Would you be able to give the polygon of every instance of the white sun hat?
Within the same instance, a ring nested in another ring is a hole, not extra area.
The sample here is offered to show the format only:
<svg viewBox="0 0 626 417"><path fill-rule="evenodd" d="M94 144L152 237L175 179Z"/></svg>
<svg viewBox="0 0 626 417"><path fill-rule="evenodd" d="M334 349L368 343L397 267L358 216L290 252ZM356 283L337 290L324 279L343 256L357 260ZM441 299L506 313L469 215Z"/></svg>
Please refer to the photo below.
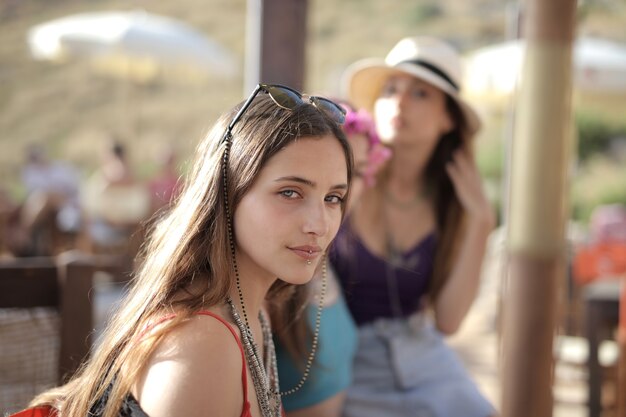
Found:
<svg viewBox="0 0 626 417"><path fill-rule="evenodd" d="M462 75L461 59L457 51L446 43L438 39L430 37L408 37L399 41L388 54L384 60L377 58L369 58L358 61L347 68L342 78L342 86L343 94L348 97L355 106L373 111L374 104L388 78L392 75L400 73L411 75L440 89L453 99L458 105L464 117L468 133L473 134L480 130L481 121L475 109L460 95Z"/></svg>

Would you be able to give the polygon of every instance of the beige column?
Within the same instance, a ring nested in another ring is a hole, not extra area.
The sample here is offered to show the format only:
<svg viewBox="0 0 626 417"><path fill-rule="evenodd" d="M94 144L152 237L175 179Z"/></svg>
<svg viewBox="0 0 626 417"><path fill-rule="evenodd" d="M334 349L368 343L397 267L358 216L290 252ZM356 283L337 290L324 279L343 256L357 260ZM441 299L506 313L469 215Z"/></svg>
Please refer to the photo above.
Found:
<svg viewBox="0 0 626 417"><path fill-rule="evenodd" d="M502 374L502 417L544 417L552 415L553 340L557 314L557 290L565 272L565 227L568 217L568 168L570 164L572 143L571 118L572 43L575 25L576 0L527 0L524 4L523 34L526 40L526 54L516 103L512 150L507 232L508 251L507 282L504 302Z"/></svg>

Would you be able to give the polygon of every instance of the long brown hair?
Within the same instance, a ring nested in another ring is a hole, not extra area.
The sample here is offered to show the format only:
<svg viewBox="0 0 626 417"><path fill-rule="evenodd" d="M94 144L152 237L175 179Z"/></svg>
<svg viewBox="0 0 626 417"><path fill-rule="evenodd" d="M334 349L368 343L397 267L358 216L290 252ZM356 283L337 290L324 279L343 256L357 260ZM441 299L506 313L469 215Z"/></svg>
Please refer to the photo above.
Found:
<svg viewBox="0 0 626 417"><path fill-rule="evenodd" d="M471 146L471 136L468 132L466 122L460 109L453 99L446 95L446 110L455 122L454 128L440 138L426 167L425 172L427 192L432 196L434 203L438 241L434 259L432 277L430 281L429 296L431 302L435 301L445 285L457 254L460 238L464 232L464 220L465 214L451 181L445 169L446 164L452 159L453 152L460 148Z"/></svg>
<svg viewBox="0 0 626 417"><path fill-rule="evenodd" d="M198 146L192 171L171 211L157 221L147 242L142 251L143 262L136 273L132 287L104 334L101 345L67 384L44 393L34 399L31 405L51 404L63 416L85 416L110 386L108 402L102 412L103 417L115 417L150 355L166 332L190 317L197 311L224 302L234 281L224 200L222 160L225 145L221 140L226 126L240 108L241 104L222 116ZM332 135L337 138L343 149L348 170L348 184L352 174L352 155L346 139L339 126L329 117L311 105L302 104L291 110L280 109L266 94L259 94L234 128L227 169L229 205L234 213L238 204L252 185L267 161L282 149L299 138ZM169 313L175 313L176 317L165 323L147 337L142 334L150 325ZM285 285L276 284L268 297L281 292ZM203 292L193 292L191 288L199 283L206 288Z"/></svg>

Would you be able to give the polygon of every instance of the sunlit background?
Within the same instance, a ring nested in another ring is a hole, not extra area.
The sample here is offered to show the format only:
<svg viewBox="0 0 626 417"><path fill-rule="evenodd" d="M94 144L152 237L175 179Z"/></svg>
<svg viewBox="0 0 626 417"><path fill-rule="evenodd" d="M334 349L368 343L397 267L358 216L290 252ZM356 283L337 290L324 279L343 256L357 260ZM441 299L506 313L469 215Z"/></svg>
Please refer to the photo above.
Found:
<svg viewBox="0 0 626 417"><path fill-rule="evenodd" d="M220 113L242 99L245 58L246 0L182 0L174 2L156 1L3 0L0 4L0 173L3 185L17 201L23 196L19 173L26 145L34 143L44 144L52 158L66 160L77 166L84 175L88 175L97 163L102 144L107 138L115 137L128 145L129 155L140 177L147 178L154 172L156 159L164 147L172 144L178 149L181 166L205 130ZM383 56L398 39L407 35L428 34L445 38L467 55L479 48L504 42L515 35L517 3L490 0L440 1L310 0L308 14L305 90L339 95L339 74L354 60L371 56ZM158 74L142 81L126 76L122 70L115 75L98 71L90 60L79 58L58 62L34 59L27 43L28 30L37 24L77 13L100 11L126 11L141 10L179 20L204 34L232 58L235 69L226 73L216 70L203 79ZM598 203L626 202L626 170L623 163L626 132L626 90L576 96L576 121L578 128L579 158L573 183L573 217L586 221L592 209ZM478 141L480 167L489 182L489 190L496 204L500 201L509 107L508 97L496 99L478 95L476 101L487 120L486 127ZM626 2L615 0L580 2L577 34L626 43ZM508 63L504 57L500 62L504 71Z"/></svg>
<svg viewBox="0 0 626 417"><path fill-rule="evenodd" d="M20 175L30 145L41 145L50 158L76 167L83 182L87 182L97 168L111 138L124 144L136 176L146 183L156 176L165 151L175 150L177 168L184 176L190 157L201 136L223 112L247 96L245 89L247 0L118 1L114 0L0 0L0 209L5 198L16 208L27 195ZM383 57L401 37L430 34L448 41L462 52L466 66L465 93L484 117L484 127L476 141L476 154L488 194L501 215L506 196L506 165L512 132L515 86L523 48L518 42L520 3L495 0L340 0L308 0L306 53L305 92L341 96L340 75L350 63L365 57ZM577 10L577 41L574 45L574 154L571 170L570 223L570 239L586 239L571 231L587 229L592 211L603 204L626 203L626 0L580 0ZM143 46L160 53L158 66L148 60L132 69L119 60L105 60L91 44L65 39L64 49L52 42L54 30L37 35L34 29L45 23L73 15L96 12L130 13L174 20L174 27L185 26L184 33L192 32L198 57L182 66L184 47L160 44ZM470 328L485 330L466 337L463 333L452 342L491 401L497 404L500 386L494 363L498 353L497 337L503 265L502 229L494 233L483 273L483 287L473 310L481 313L468 318ZM555 398L560 410L555 416L579 416L586 415L585 379L578 368L561 368L557 364ZM562 327L580 336L582 297L572 285ZM585 363L581 340L554 344L560 355ZM109 303L93 307L105 316ZM615 359L615 348L601 357Z"/></svg>

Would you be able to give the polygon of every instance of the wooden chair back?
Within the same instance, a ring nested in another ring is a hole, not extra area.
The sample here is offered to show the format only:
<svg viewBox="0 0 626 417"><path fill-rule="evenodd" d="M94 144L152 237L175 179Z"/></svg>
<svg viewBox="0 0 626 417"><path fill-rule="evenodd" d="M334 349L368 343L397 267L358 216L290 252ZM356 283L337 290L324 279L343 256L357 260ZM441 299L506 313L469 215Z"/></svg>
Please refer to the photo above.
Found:
<svg viewBox="0 0 626 417"><path fill-rule="evenodd" d="M77 254L63 254L55 258L19 258L0 262L0 308L19 308L26 309L40 307L50 307L58 310L60 317L60 350L58 366L59 382L63 382L75 372L89 353L94 341L94 321L93 304L94 272L101 271L109 273L116 282L125 282L130 274L130 265L117 257L88 256Z"/></svg>

